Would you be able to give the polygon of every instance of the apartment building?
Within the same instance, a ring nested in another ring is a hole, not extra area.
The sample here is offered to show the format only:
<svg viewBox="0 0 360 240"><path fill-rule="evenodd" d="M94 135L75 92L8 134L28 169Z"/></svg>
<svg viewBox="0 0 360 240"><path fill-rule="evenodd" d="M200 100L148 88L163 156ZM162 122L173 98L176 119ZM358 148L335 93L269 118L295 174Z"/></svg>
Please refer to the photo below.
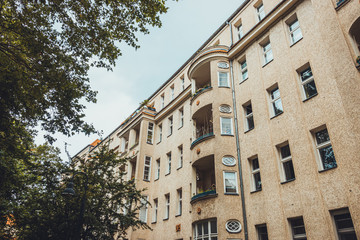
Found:
<svg viewBox="0 0 360 240"><path fill-rule="evenodd" d="M144 193L152 206L143 207L138 216L154 230L129 230L128 239L143 240L253 239L313 239L346 240L360 239L360 84L360 4L358 0L246 0L213 34L148 100L148 104L139 108L103 141L111 140L110 147L118 150L120 155L132 158L126 170L128 179L135 178L138 187L147 189ZM97 147L89 146L79 152L77 156L84 156Z"/></svg>

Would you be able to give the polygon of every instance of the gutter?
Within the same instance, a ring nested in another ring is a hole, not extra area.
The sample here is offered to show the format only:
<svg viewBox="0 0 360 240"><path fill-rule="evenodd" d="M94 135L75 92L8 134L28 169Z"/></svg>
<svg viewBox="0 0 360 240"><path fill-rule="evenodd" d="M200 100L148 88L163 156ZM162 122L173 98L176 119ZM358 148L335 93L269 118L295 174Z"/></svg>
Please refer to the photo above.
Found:
<svg viewBox="0 0 360 240"><path fill-rule="evenodd" d="M243 220L244 228L245 240L248 240L248 233L247 218L245 205L244 186L243 179L241 162L240 149L239 133L238 126L238 122L236 104L234 81L233 64L233 60L230 60L230 68L231 74L232 88L233 108L234 113L235 129L236 144L237 150L238 165L239 175L240 184L241 200L242 206Z"/></svg>

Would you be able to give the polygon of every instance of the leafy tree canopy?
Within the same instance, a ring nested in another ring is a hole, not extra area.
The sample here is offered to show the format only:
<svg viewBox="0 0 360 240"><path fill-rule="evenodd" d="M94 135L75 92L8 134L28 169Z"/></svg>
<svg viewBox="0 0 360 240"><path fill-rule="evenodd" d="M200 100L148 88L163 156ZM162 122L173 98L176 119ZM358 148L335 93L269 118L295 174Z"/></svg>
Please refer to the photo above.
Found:
<svg viewBox="0 0 360 240"><path fill-rule="evenodd" d="M19 162L17 167L21 173L21 178L24 183L21 188L13 192L14 200L8 207L6 212L1 212L0 239L40 239L73 239L78 224L81 200L85 190L84 185L86 179L84 175L79 174L74 177L74 188L76 195L68 198L60 194L65 190L64 172L74 172L59 157L59 150L47 145L43 145L33 149L31 159L25 164ZM86 192L86 198L83 227L81 231L81 239L119 239L125 236L127 228L150 228L145 224L138 219L138 211L144 202L141 190L137 190L133 181L127 181L123 179L126 173L119 169L124 169L127 159L119 158L115 152L104 146L93 153L89 160L77 159L74 163L76 170L86 173L88 177L88 188ZM11 219L11 224L6 220Z"/></svg>

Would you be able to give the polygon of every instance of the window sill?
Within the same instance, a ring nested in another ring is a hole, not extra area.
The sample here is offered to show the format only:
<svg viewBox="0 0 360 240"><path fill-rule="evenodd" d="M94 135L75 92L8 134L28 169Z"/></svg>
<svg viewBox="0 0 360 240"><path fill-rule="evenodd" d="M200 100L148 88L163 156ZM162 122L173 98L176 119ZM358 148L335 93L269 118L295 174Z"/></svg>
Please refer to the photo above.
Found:
<svg viewBox="0 0 360 240"><path fill-rule="evenodd" d="M262 189L258 189L258 190L251 191L250 194L254 194L254 193L262 191Z"/></svg>
<svg viewBox="0 0 360 240"><path fill-rule="evenodd" d="M158 222L155 221L153 222L150 223L152 224L156 224Z"/></svg>
<svg viewBox="0 0 360 240"><path fill-rule="evenodd" d="M165 218L162 220L165 221L169 220L169 217Z"/></svg>
<svg viewBox="0 0 360 240"><path fill-rule="evenodd" d="M247 78L239 82L239 85L243 83L247 80L249 79Z"/></svg>
<svg viewBox="0 0 360 240"><path fill-rule="evenodd" d="M154 144L151 142L152 143L148 142L147 143L147 144L152 145Z"/></svg>
<svg viewBox="0 0 360 240"><path fill-rule="evenodd" d="M290 48L296 44L296 43L300 42L303 38L302 36L300 39L290 45Z"/></svg>
<svg viewBox="0 0 360 240"><path fill-rule="evenodd" d="M249 132L255 128L252 128L247 130L243 133L245 134Z"/></svg>
<svg viewBox="0 0 360 240"><path fill-rule="evenodd" d="M317 171L320 173L325 172L329 170L332 170L337 168L337 166L330 168Z"/></svg>
<svg viewBox="0 0 360 240"><path fill-rule="evenodd" d="M221 134L221 136L233 136L231 137L235 136L232 134Z"/></svg>
<svg viewBox="0 0 360 240"><path fill-rule="evenodd" d="M176 169L178 170L182 168L183 167L181 166Z"/></svg>
<svg viewBox="0 0 360 240"><path fill-rule="evenodd" d="M181 216L181 214L177 214L177 215L174 216L177 217Z"/></svg>
<svg viewBox="0 0 360 240"><path fill-rule="evenodd" d="M278 114L271 117L270 120L275 118L279 116L285 112L280 112L282 113L278 113Z"/></svg>
<svg viewBox="0 0 360 240"><path fill-rule="evenodd" d="M224 193L224 195L230 195L239 196L239 194L237 193Z"/></svg>
<svg viewBox="0 0 360 240"><path fill-rule="evenodd" d="M154 182L159 180L159 178L155 179L154 178Z"/></svg>
<svg viewBox="0 0 360 240"><path fill-rule="evenodd" d="M172 133L167 136L168 137L169 137L173 134Z"/></svg>
<svg viewBox="0 0 360 240"><path fill-rule="evenodd" d="M183 125L179 127L178 130L184 127L183 126Z"/></svg>
<svg viewBox="0 0 360 240"><path fill-rule="evenodd" d="M335 8L336 12L337 11L341 8L347 3L351 0L341 0L337 2L337 6Z"/></svg>
<svg viewBox="0 0 360 240"><path fill-rule="evenodd" d="M166 176L170 175L171 172L167 173L164 175Z"/></svg>
<svg viewBox="0 0 360 240"><path fill-rule="evenodd" d="M263 65L262 68L263 68L272 62L274 59L271 60Z"/></svg>
<svg viewBox="0 0 360 240"><path fill-rule="evenodd" d="M148 182L150 182L150 180L143 179L143 181Z"/></svg>
<svg viewBox="0 0 360 240"><path fill-rule="evenodd" d="M230 90L230 87L228 86L218 86L218 88L229 88Z"/></svg>
<svg viewBox="0 0 360 240"><path fill-rule="evenodd" d="M279 184L284 184L295 181L297 179L295 178L293 179L292 179L285 181L284 181Z"/></svg>
<svg viewBox="0 0 360 240"><path fill-rule="evenodd" d="M156 143L157 145L161 143L161 141L160 141Z"/></svg>
<svg viewBox="0 0 360 240"><path fill-rule="evenodd" d="M308 98L303 100L303 102L305 102L313 98L319 94L317 93Z"/></svg>

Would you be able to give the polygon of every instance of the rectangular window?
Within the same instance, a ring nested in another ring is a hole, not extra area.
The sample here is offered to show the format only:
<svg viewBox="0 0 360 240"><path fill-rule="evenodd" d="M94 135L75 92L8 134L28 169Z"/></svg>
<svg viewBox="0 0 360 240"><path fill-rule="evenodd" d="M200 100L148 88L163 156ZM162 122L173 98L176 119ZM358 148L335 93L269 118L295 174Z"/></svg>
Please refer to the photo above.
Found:
<svg viewBox="0 0 360 240"><path fill-rule="evenodd" d="M229 83L228 74L227 72L218 72L218 86L221 87L229 87Z"/></svg>
<svg viewBox="0 0 360 240"><path fill-rule="evenodd" d="M161 109L163 109L165 105L165 98L164 94L162 95L161 96Z"/></svg>
<svg viewBox="0 0 360 240"><path fill-rule="evenodd" d="M244 80L248 79L248 75L247 64L246 59L240 62L241 72L242 79L241 82L246 81Z"/></svg>
<svg viewBox="0 0 360 240"><path fill-rule="evenodd" d="M262 225L257 225L255 226L256 228L258 239L259 240L268 240L268 235L267 228L266 224L260 224Z"/></svg>
<svg viewBox="0 0 360 240"><path fill-rule="evenodd" d="M216 219L212 219L214 220L208 220L199 222L193 225L194 240L215 240L219 239L216 237L218 236L217 231L217 223Z"/></svg>
<svg viewBox="0 0 360 240"><path fill-rule="evenodd" d="M170 174L171 172L171 153L170 151L167 155L168 164L167 167L167 174Z"/></svg>
<svg viewBox="0 0 360 240"><path fill-rule="evenodd" d="M263 3L261 2L256 8L258 21L260 21L265 17L265 13Z"/></svg>
<svg viewBox="0 0 360 240"><path fill-rule="evenodd" d="M335 224L337 235L339 240L357 240L357 239L352 219L349 211L347 207L346 209L343 209L330 212L332 216Z"/></svg>
<svg viewBox="0 0 360 240"><path fill-rule="evenodd" d="M311 67L309 67L303 71L300 72L300 79L303 91L303 95L304 99L307 99L312 97L316 95L317 93L316 84L315 86L314 78L312 72Z"/></svg>
<svg viewBox="0 0 360 240"><path fill-rule="evenodd" d="M146 196L145 198L141 198L140 203L141 204L139 212L139 220L145 223L147 222L147 207L148 197Z"/></svg>
<svg viewBox="0 0 360 240"><path fill-rule="evenodd" d="M250 159L250 163L252 178L252 191L258 191L262 190L262 186L260 173L259 164L258 158L256 157L257 158Z"/></svg>
<svg viewBox="0 0 360 240"><path fill-rule="evenodd" d="M236 172L228 172L224 171L224 188L224 193L230 194L234 194L238 193L237 184Z"/></svg>
<svg viewBox="0 0 360 240"><path fill-rule="evenodd" d="M185 88L185 80L183 76L180 80L181 80L181 89L184 90Z"/></svg>
<svg viewBox="0 0 360 240"><path fill-rule="evenodd" d="M155 176L155 180L159 179L160 175L160 159L157 159L156 162L156 167Z"/></svg>
<svg viewBox="0 0 360 240"><path fill-rule="evenodd" d="M262 45L263 52L264 64L264 65L268 63L273 60L273 55L270 41L267 41L266 43Z"/></svg>
<svg viewBox="0 0 360 240"><path fill-rule="evenodd" d="M168 118L169 129L168 132L168 136L172 135L173 131L173 117L172 116Z"/></svg>
<svg viewBox="0 0 360 240"><path fill-rule="evenodd" d="M174 85L170 87L170 92L171 100L175 99L174 98Z"/></svg>
<svg viewBox="0 0 360 240"><path fill-rule="evenodd" d="M248 131L253 129L254 127L254 123L252 107L251 102L250 103L244 106L243 106L245 117L245 131Z"/></svg>
<svg viewBox="0 0 360 240"><path fill-rule="evenodd" d="M148 126L147 139L147 143L152 144L153 142L153 136L154 124L150 122L149 122Z"/></svg>
<svg viewBox="0 0 360 240"><path fill-rule="evenodd" d="M179 128L183 127L184 123L184 111L182 107L179 111Z"/></svg>
<svg viewBox="0 0 360 240"><path fill-rule="evenodd" d="M159 130L159 142L163 141L162 140L162 124L161 124L158 126Z"/></svg>
<svg viewBox="0 0 360 240"><path fill-rule="evenodd" d="M165 208L165 213L164 220L169 219L170 209L170 194L165 194L165 205L166 203Z"/></svg>
<svg viewBox="0 0 360 240"><path fill-rule="evenodd" d="M178 168L181 168L183 165L183 145L180 145L178 148L179 155Z"/></svg>
<svg viewBox="0 0 360 240"><path fill-rule="evenodd" d="M178 189L177 192L177 200L178 198L177 205L177 216L180 216L182 213L182 189Z"/></svg>
<svg viewBox="0 0 360 240"><path fill-rule="evenodd" d="M239 26L237 26L238 39L241 39L242 38L244 34L243 33L243 27L241 23Z"/></svg>
<svg viewBox="0 0 360 240"><path fill-rule="evenodd" d="M333 168L337 167L337 165L332 147L327 129L326 128L319 131L315 132L315 138L316 146L318 154L318 157L320 161L320 170L324 170Z"/></svg>
<svg viewBox="0 0 360 240"><path fill-rule="evenodd" d="M296 19L290 19L291 21L290 20L288 24L290 35L291 44L294 44L303 38L302 33L300 27L299 22L295 14L294 18Z"/></svg>
<svg viewBox="0 0 360 240"><path fill-rule="evenodd" d="M289 181L295 179L295 175L293 166L291 154L289 145L288 144L279 148L280 153L281 167L281 178L283 182Z"/></svg>
<svg viewBox="0 0 360 240"><path fill-rule="evenodd" d="M283 113L282 101L281 101L279 88L276 85L276 87L269 91L271 104L272 113L272 117L275 116L279 115L279 114Z"/></svg>
<svg viewBox="0 0 360 240"><path fill-rule="evenodd" d="M299 217L297 218L289 219L290 227L291 225L292 235L292 239L295 240L305 240L307 239L306 235L305 226L303 221L303 217Z"/></svg>
<svg viewBox="0 0 360 240"><path fill-rule="evenodd" d="M153 207L154 205L153 212L154 210L153 214L153 217L152 222L155 223L157 222L158 208L158 199L154 199L154 203Z"/></svg>
<svg viewBox="0 0 360 240"><path fill-rule="evenodd" d="M147 156L145 156L144 170L144 174L143 179L146 181L150 181L150 177L151 161L151 157Z"/></svg>
<svg viewBox="0 0 360 240"><path fill-rule="evenodd" d="M231 118L226 118L222 117L220 118L221 128L221 134L224 135L233 135L233 131L232 120Z"/></svg>

